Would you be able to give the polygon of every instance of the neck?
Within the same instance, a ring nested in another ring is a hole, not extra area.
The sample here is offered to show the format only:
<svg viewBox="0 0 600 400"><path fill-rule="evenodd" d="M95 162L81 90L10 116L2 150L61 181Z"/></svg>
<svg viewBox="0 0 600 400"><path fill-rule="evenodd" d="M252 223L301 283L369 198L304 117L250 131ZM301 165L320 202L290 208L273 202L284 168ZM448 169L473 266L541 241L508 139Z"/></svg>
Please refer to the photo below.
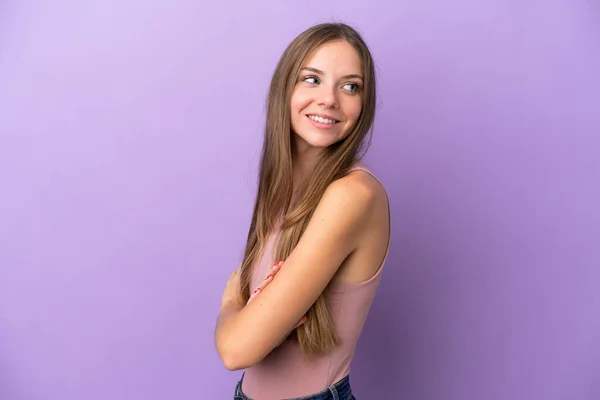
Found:
<svg viewBox="0 0 600 400"><path fill-rule="evenodd" d="M297 143L293 152L293 187L295 192L306 183L312 174L320 156L322 149L316 148L304 143Z"/></svg>

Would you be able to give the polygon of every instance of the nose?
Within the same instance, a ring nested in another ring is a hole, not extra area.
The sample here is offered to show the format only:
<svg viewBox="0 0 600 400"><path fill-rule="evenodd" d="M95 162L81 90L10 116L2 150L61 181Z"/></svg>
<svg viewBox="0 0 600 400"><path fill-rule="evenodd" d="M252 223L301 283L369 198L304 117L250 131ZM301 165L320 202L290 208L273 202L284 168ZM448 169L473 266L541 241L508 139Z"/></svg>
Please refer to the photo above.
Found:
<svg viewBox="0 0 600 400"><path fill-rule="evenodd" d="M327 108L332 108L336 109L339 107L338 96L337 92L335 88L331 86L322 85L321 90L319 94L319 102L318 100L319 105L323 106Z"/></svg>

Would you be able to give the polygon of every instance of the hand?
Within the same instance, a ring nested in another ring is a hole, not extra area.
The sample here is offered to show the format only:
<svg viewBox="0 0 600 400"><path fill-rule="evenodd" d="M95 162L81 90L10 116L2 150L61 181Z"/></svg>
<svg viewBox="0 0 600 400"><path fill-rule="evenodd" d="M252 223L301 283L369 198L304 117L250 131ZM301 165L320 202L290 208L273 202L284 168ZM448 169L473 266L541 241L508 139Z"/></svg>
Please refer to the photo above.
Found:
<svg viewBox="0 0 600 400"><path fill-rule="evenodd" d="M247 305L251 303L261 292L264 288L270 284L279 270L280 270L283 265L283 260L280 261L274 265L269 273L265 279L261 283L253 292L248 300ZM306 322L306 314L297 323L292 330L297 328Z"/></svg>
<svg viewBox="0 0 600 400"><path fill-rule="evenodd" d="M240 308L243 307L243 302L240 296L239 289L240 291L240 273L239 269L231 274L227 282L226 287L222 296L221 308L228 305L239 305Z"/></svg>
<svg viewBox="0 0 600 400"><path fill-rule="evenodd" d="M280 270L282 265L283 265L283 261L281 259L279 262L274 265L273 266L267 276L261 283L253 292L250 297L246 305L250 304L260 293L273 279L276 273Z"/></svg>

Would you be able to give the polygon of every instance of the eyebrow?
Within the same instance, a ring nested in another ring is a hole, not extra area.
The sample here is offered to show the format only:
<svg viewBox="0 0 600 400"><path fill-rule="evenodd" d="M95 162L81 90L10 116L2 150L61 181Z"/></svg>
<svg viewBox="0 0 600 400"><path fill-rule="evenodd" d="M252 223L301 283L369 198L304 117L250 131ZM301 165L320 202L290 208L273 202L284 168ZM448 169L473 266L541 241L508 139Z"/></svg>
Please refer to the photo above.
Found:
<svg viewBox="0 0 600 400"><path fill-rule="evenodd" d="M318 69L310 67L304 67L300 69L312 72L317 74L324 75L326 74L322 71ZM361 80L364 80L362 76L358 74L350 74L342 77L342 79L346 79L357 78Z"/></svg>

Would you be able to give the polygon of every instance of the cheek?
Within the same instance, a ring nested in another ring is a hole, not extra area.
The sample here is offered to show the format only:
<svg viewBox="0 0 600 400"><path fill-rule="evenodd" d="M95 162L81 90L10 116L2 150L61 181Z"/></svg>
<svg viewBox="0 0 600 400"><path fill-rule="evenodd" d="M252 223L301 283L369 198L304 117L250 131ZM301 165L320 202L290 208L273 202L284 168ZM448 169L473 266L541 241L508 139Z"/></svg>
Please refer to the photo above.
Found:
<svg viewBox="0 0 600 400"><path fill-rule="evenodd" d="M345 111L346 116L349 121L356 121L359 117L361 113L362 109L362 102L360 98L354 98L346 104Z"/></svg>
<svg viewBox="0 0 600 400"><path fill-rule="evenodd" d="M292 114L296 114L300 112L310 103L310 99L308 98L307 94L301 90L297 90L291 95L290 105Z"/></svg>
<svg viewBox="0 0 600 400"><path fill-rule="evenodd" d="M290 99L290 107L291 127L294 132L298 132L300 125L301 118L301 114L302 110L306 107L306 102L305 95L300 91L294 91Z"/></svg>

